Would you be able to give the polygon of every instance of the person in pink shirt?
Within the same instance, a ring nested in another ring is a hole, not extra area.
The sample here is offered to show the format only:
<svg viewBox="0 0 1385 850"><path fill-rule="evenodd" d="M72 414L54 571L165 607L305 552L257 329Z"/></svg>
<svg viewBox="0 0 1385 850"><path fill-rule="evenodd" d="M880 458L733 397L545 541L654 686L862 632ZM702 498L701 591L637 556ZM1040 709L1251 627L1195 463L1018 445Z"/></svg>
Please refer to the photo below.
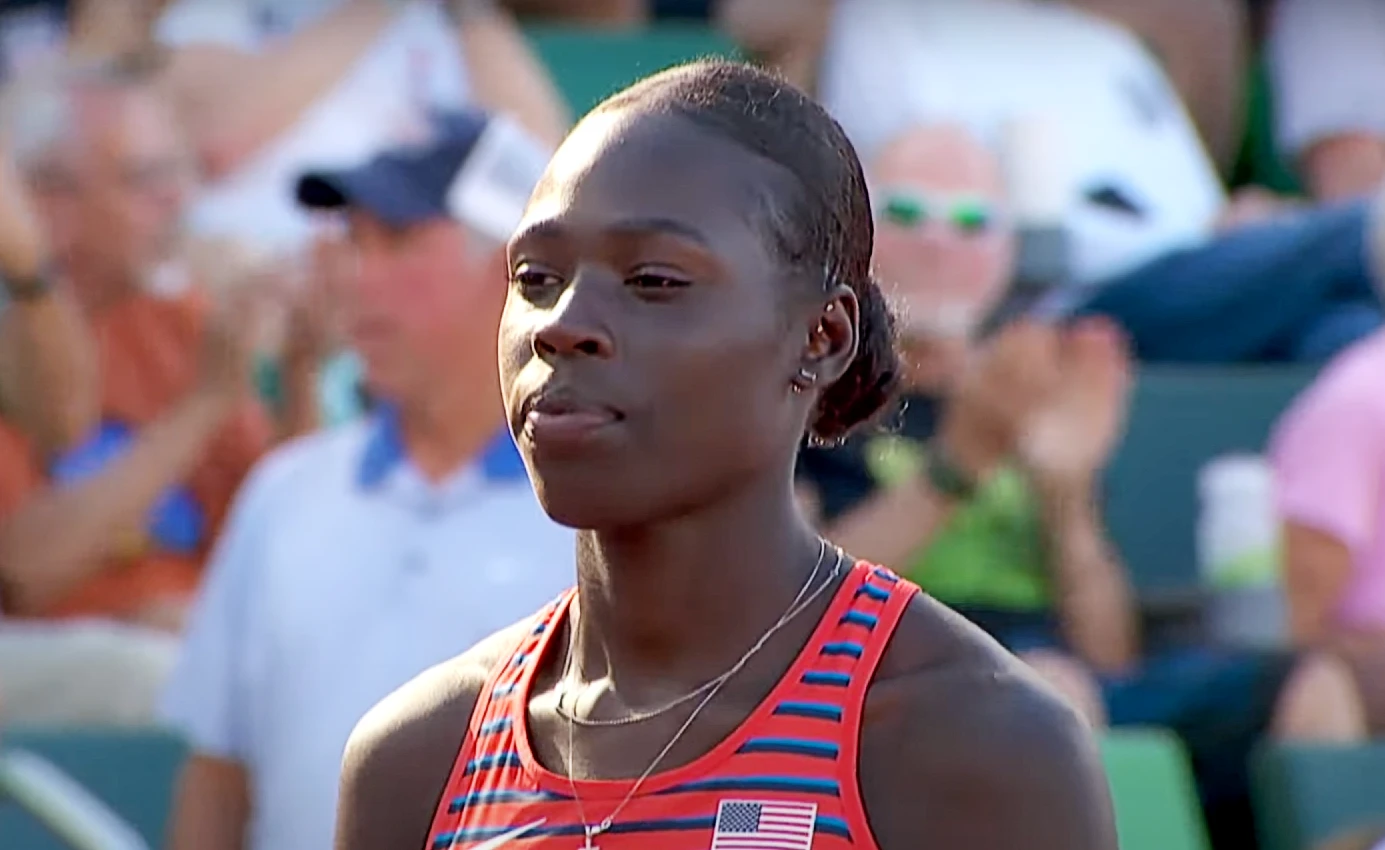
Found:
<svg viewBox="0 0 1385 850"><path fill-rule="evenodd" d="M1385 497L1385 333L1379 331L1337 356L1282 417L1271 440L1280 511L1284 525L1285 579L1292 636L1301 645L1335 649L1354 665L1373 733L1385 732Z"/></svg>

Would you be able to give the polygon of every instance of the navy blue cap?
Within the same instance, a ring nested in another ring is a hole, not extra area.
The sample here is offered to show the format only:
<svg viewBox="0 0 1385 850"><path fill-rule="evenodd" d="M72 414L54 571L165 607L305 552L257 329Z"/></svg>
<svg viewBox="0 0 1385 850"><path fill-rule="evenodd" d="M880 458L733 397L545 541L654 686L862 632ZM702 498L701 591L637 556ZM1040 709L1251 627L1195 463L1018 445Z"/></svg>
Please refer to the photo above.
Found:
<svg viewBox="0 0 1385 850"><path fill-rule="evenodd" d="M471 109L436 113L430 116L427 137L422 141L389 149L363 164L351 169L310 172L300 177L296 191L298 201L305 207L316 209L356 208L369 213L389 225L398 227L455 216L448 199L450 190L491 121L486 112Z"/></svg>

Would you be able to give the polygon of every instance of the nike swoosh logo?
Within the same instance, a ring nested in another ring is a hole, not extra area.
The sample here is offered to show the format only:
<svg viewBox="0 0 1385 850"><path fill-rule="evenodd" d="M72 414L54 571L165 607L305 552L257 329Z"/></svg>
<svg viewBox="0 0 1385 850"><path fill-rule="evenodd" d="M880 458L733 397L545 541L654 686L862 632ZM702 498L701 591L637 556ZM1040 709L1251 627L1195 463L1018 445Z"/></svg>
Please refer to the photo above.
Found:
<svg viewBox="0 0 1385 850"><path fill-rule="evenodd" d="M470 850L494 850L523 836L546 823L546 819L540 819L530 823L513 829L474 846Z"/></svg>

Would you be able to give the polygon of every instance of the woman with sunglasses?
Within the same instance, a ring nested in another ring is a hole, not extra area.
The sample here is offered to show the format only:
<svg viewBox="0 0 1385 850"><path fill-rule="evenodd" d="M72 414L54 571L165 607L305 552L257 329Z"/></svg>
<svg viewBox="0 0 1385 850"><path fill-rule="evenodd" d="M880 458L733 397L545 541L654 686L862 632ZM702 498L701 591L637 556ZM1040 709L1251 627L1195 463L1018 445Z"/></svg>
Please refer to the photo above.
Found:
<svg viewBox="0 0 1385 850"><path fill-rule="evenodd" d="M803 437L834 442L887 406L898 378L891 314L871 273L872 213L860 164L837 124L804 94L749 66L709 61L671 69L612 97L582 121L555 155L509 248L510 288L499 339L504 406L543 506L556 519L579 530L576 589L531 617L407 685L362 720L345 755L337 850L532 848L536 850L806 850L962 848L973 850L1107 850L1116 846L1106 787L1083 722L994 643L887 570L857 561L816 535L793 498L792 467Z"/></svg>

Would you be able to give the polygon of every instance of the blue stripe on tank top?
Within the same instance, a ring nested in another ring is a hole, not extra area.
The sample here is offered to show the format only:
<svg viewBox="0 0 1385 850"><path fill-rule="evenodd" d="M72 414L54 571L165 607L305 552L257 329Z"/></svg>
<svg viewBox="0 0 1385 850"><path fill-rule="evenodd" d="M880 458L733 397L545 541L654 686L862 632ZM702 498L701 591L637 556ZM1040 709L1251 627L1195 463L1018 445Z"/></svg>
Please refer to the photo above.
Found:
<svg viewBox="0 0 1385 850"><path fill-rule="evenodd" d="M898 583L898 578L887 571L880 568L875 568L872 572L873 576L892 585Z"/></svg>
<svg viewBox="0 0 1385 850"><path fill-rule="evenodd" d="M862 585L857 589L856 594L858 596L864 595L878 601L887 601L890 595L889 591L867 583Z"/></svg>
<svg viewBox="0 0 1385 850"><path fill-rule="evenodd" d="M612 824L606 833L636 833L702 830L715 828L716 817L690 817L620 822ZM494 827L474 827L441 834L434 838L432 845L433 850L445 850L459 843L483 841L514 829L512 825ZM574 836L584 835L584 828L580 823L540 826L526 834L526 838Z"/></svg>
<svg viewBox="0 0 1385 850"><path fill-rule="evenodd" d="M848 641L838 641L824 644L819 653L825 656L847 656L853 658L860 658L864 652L864 646L858 642Z"/></svg>
<svg viewBox="0 0 1385 850"><path fill-rule="evenodd" d="M609 827L608 833L638 833L689 831L715 829L716 817L691 817L653 820L618 822ZM514 827L508 825L492 827L476 827L441 834L433 839L432 850L447 850L457 844L483 841L509 831ZM831 835L851 841L852 837L847 824L843 819L818 815L815 824L815 833ZM584 830L580 823L538 827L529 834L535 837L581 836Z"/></svg>
<svg viewBox="0 0 1385 850"><path fill-rule="evenodd" d="M839 619L839 625L860 625L871 631L878 623L878 617L874 615L854 610L850 610Z"/></svg>
<svg viewBox="0 0 1385 850"><path fill-rule="evenodd" d="M469 776L477 772L507 767L522 767L522 761L520 753L513 751L487 755L473 759L466 764L463 772L463 776Z"/></svg>
<svg viewBox="0 0 1385 850"><path fill-rule="evenodd" d="M799 777L760 776L747 777L718 778L688 782L656 792L655 796L664 796L695 792L776 792L816 794L840 798L840 787L837 781Z"/></svg>
<svg viewBox="0 0 1385 850"><path fill-rule="evenodd" d="M801 678L801 683L809 685L819 685L837 687L848 687L851 681L851 676L845 673L810 671L804 673Z"/></svg>
<svg viewBox="0 0 1385 850"><path fill-rule="evenodd" d="M775 707L773 714L783 716L796 716L835 721L840 721L843 716L843 709L835 704L787 701L781 703Z"/></svg>
<svg viewBox="0 0 1385 850"><path fill-rule="evenodd" d="M512 789L499 789L474 792L452 799L449 804L449 812L454 814L472 806L481 806L520 803L551 802L572 799L569 797L548 791L532 791Z"/></svg>
<svg viewBox="0 0 1385 850"><path fill-rule="evenodd" d="M839 747L833 743L801 739L761 737L749 739L737 749L737 753L765 753L799 755L818 758L835 759L839 754Z"/></svg>
<svg viewBox="0 0 1385 850"><path fill-rule="evenodd" d="M505 731L511 728L511 719L507 717L502 717L485 723L479 728L479 736L485 736Z"/></svg>
<svg viewBox="0 0 1385 850"><path fill-rule="evenodd" d="M840 818L819 815L816 819L815 828L816 833L836 836L852 842L851 832L846 821Z"/></svg>
<svg viewBox="0 0 1385 850"><path fill-rule="evenodd" d="M492 689L492 698L501 698L510 695L516 691L518 687L518 682L511 682L498 684Z"/></svg>
<svg viewBox="0 0 1385 850"><path fill-rule="evenodd" d="M531 631L531 635L541 635L547 630L547 622L542 621L536 624Z"/></svg>
<svg viewBox="0 0 1385 850"><path fill-rule="evenodd" d="M513 657L512 664L514 667L522 666L529 656L528 653L519 652Z"/></svg>

